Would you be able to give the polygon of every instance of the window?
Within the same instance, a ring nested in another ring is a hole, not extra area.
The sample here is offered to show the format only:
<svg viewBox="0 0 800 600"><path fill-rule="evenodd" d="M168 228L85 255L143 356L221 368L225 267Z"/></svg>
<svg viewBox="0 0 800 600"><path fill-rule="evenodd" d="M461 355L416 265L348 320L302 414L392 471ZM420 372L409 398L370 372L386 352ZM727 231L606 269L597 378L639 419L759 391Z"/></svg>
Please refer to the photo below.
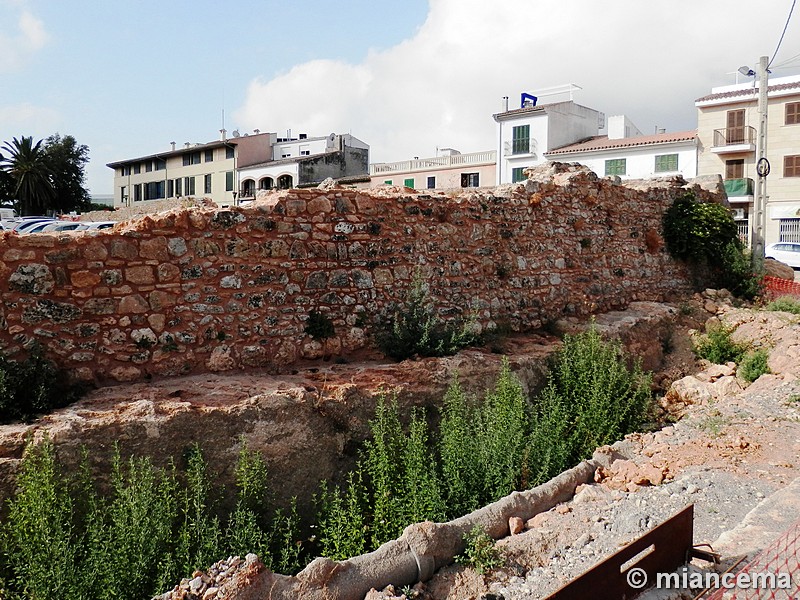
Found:
<svg viewBox="0 0 800 600"><path fill-rule="evenodd" d="M150 182L144 185L144 200L164 199L164 181L157 181L155 182Z"/></svg>
<svg viewBox="0 0 800 600"><path fill-rule="evenodd" d="M727 160L725 164L725 179L740 179L744 177L744 159L737 159L735 160Z"/></svg>
<svg viewBox="0 0 800 600"><path fill-rule="evenodd" d="M233 191L234 187L233 182L233 175L234 175L233 171L229 171L225 173L226 179L226 188L225 186L226 191Z"/></svg>
<svg viewBox="0 0 800 600"><path fill-rule="evenodd" d="M521 167L517 168L512 168L512 184L517 182L522 181L526 178L523 173L525 167Z"/></svg>
<svg viewBox="0 0 800 600"><path fill-rule="evenodd" d="M167 169L166 168L166 161L163 159L158 158L155 160L154 167L156 171Z"/></svg>
<svg viewBox="0 0 800 600"><path fill-rule="evenodd" d="M408 178L404 179L404 186L409 188L413 188L415 187L414 182L414 178Z"/></svg>
<svg viewBox="0 0 800 600"><path fill-rule="evenodd" d="M141 172L141 167L140 163L137 163L133 165L133 174L140 174Z"/></svg>
<svg viewBox="0 0 800 600"><path fill-rule="evenodd" d="M120 200L122 204L126 203L127 199L127 187L125 186L121 186L120 190L121 194L120 195Z"/></svg>
<svg viewBox="0 0 800 600"><path fill-rule="evenodd" d="M226 159L233 159L234 157L234 147L232 146L226 146Z"/></svg>
<svg viewBox="0 0 800 600"><path fill-rule="evenodd" d="M145 171L148 172L152 172L153 168L153 164L152 161L148 161L144 163L145 165Z"/></svg>
<svg viewBox="0 0 800 600"><path fill-rule="evenodd" d="M789 125L792 124L800 124L800 102L795 102L791 103L787 103L785 113L785 124Z"/></svg>
<svg viewBox="0 0 800 600"><path fill-rule="evenodd" d="M206 149L204 155L204 161L207 162L213 162L214 158L214 150L212 149Z"/></svg>
<svg viewBox="0 0 800 600"><path fill-rule="evenodd" d="M174 197L174 180L168 180L167 183L167 198L171 198Z"/></svg>
<svg viewBox="0 0 800 600"><path fill-rule="evenodd" d="M131 166L129 165L127 165L122 168L122 175L125 176L130 176L131 174Z"/></svg>
<svg viewBox="0 0 800 600"><path fill-rule="evenodd" d="M436 185L436 180L435 176L428 176L427 179L427 189L435 189Z"/></svg>
<svg viewBox="0 0 800 600"><path fill-rule="evenodd" d="M779 220L779 241L784 242L800 242L800 218L783 218Z"/></svg>
<svg viewBox="0 0 800 600"><path fill-rule="evenodd" d="M201 154L199 151L197 152L188 153L183 155L183 166L187 166L191 165L200 164L201 162Z"/></svg>
<svg viewBox="0 0 800 600"><path fill-rule="evenodd" d="M616 175L626 175L626 159L622 159L610 159L605 161L605 176Z"/></svg>
<svg viewBox="0 0 800 600"><path fill-rule="evenodd" d="M461 187L479 187L479 173L461 173Z"/></svg>
<svg viewBox="0 0 800 600"><path fill-rule="evenodd" d="M784 159L784 177L800 177L800 155L795 155L791 156L786 156Z"/></svg>
<svg viewBox="0 0 800 600"><path fill-rule="evenodd" d="M137 202L142 200L142 186L141 184L137 184L133 186L134 195L133 202Z"/></svg>
<svg viewBox="0 0 800 600"><path fill-rule="evenodd" d="M310 151L308 150L301 150L300 153L301 156L306 156L310 155Z"/></svg>
<svg viewBox="0 0 800 600"><path fill-rule="evenodd" d="M208 194L212 193L212 178L211 174L208 174L204 176L204 193Z"/></svg>
<svg viewBox="0 0 800 600"><path fill-rule="evenodd" d="M737 144L744 143L745 137L744 133L745 121L745 109L727 111L727 133L726 137L728 144Z"/></svg>
<svg viewBox="0 0 800 600"><path fill-rule="evenodd" d="M393 180L389 179L387 180L385 180L384 183L386 185L391 185L393 184Z"/></svg>
<svg viewBox="0 0 800 600"><path fill-rule="evenodd" d="M262 178L259 182L259 189L266 190L272 189L274 184L273 183L273 179L270 177L264 177L266 178Z"/></svg>
<svg viewBox="0 0 800 600"><path fill-rule="evenodd" d="M185 177L184 182L185 194L188 196L194 196L196 192L195 189L195 177Z"/></svg>
<svg viewBox="0 0 800 600"><path fill-rule="evenodd" d="M512 154L530 153L530 125L524 125L522 126L517 126L512 128Z"/></svg>
<svg viewBox="0 0 800 600"><path fill-rule="evenodd" d="M666 155L657 155L655 158L655 173L664 172L671 172L678 171L678 154L668 154Z"/></svg>
<svg viewBox="0 0 800 600"><path fill-rule="evenodd" d="M178 178L176 179L175 180L175 196L178 197L182 196L182 179Z"/></svg>

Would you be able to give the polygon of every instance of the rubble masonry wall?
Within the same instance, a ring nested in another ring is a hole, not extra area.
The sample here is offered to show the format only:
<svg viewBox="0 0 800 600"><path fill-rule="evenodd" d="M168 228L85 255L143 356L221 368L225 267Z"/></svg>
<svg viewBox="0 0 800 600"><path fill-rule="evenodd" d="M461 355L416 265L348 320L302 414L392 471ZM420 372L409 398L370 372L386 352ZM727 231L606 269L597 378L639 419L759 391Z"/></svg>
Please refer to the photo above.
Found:
<svg viewBox="0 0 800 600"><path fill-rule="evenodd" d="M501 188L467 191L456 197L405 190L295 189L270 194L245 209L184 208L149 216L97 233L16 235L0 233L0 351L11 357L21 356L32 340L38 340L58 363L87 381L118 382L189 373L265 367L278 371L298 360L343 355L370 344L369 330L403 298L419 268L444 319L474 309L483 328L509 324L513 329L535 328L564 315L580 316L623 307L636 300L668 301L691 289L686 267L672 260L664 249L660 221L668 205L690 187L704 200L715 196L679 179L641 186L622 185L574 165L551 164L533 171L526 183ZM312 309L330 316L335 327L335 336L319 342L305 333L306 321Z"/></svg>

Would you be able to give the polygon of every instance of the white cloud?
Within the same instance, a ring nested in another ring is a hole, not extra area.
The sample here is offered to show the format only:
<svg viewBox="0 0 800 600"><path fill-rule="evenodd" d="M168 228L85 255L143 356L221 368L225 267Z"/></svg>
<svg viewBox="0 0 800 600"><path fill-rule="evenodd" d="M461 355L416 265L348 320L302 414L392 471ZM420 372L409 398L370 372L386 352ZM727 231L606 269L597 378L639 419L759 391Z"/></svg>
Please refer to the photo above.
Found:
<svg viewBox="0 0 800 600"><path fill-rule="evenodd" d="M21 68L29 58L33 54L45 46L49 38L42 21L36 17L29 11L23 8L23 2L6 2L0 5L0 59L0 72L9 72Z"/></svg>
<svg viewBox="0 0 800 600"><path fill-rule="evenodd" d="M655 3L638 0L567 0L557 3L522 0L431 0L427 19L412 37L389 49L372 52L358 65L336 61L314 61L301 64L271 80L255 79L250 85L244 106L235 115L244 127L323 136L331 131L350 132L371 145L372 161L401 160L414 155L431 156L437 147L451 146L468 153L494 147L494 122L491 115L501 109L501 96L509 96L513 108L521 93L572 82L582 87L574 101L610 114L628 114L646 134L657 125L672 130L693 128L696 123L693 101L716 85L734 82L731 73L743 64L754 64L759 56L773 52L790 6L772 2L756 19L744 17L752 12L751 0L676 0L670 3ZM800 53L798 17L791 25L778 60Z"/></svg>
<svg viewBox="0 0 800 600"><path fill-rule="evenodd" d="M57 129L62 117L56 110L46 107L37 106L27 103L23 103L18 105L0 106L0 131L6 132L9 139L14 136L29 135L44 137L48 136Z"/></svg>

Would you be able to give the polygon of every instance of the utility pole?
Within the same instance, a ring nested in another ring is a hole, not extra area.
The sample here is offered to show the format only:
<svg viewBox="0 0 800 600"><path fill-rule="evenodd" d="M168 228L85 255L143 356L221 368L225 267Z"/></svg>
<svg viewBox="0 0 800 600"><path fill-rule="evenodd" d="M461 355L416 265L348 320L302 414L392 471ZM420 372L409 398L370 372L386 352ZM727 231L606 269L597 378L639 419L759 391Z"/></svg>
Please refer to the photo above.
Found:
<svg viewBox="0 0 800 600"><path fill-rule="evenodd" d="M758 72L759 89L758 104L759 123L756 153L756 184L754 212L752 222L753 230L751 234L752 265L755 272L762 272L765 253L766 206L766 179L769 172L769 163L766 157L767 149L768 101L768 57L762 56L759 61Z"/></svg>

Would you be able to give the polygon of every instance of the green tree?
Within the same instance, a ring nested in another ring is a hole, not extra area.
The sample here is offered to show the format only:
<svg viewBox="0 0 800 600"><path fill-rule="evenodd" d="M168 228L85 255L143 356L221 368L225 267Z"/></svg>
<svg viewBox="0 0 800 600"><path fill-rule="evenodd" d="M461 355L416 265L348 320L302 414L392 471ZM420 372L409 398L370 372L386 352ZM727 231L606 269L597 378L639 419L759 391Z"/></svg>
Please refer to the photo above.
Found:
<svg viewBox="0 0 800 600"><path fill-rule="evenodd" d="M33 144L33 137L23 137L19 139L15 138L10 142L4 142L3 149L5 155L0 162L0 167L14 179L14 196L19 200L19 210L21 215L43 214L55 197L55 191L52 184L50 167L42 140Z"/></svg>
<svg viewBox="0 0 800 600"><path fill-rule="evenodd" d="M88 191L85 186L85 167L89 159L89 148L85 145L79 145L73 136L69 135L62 137L57 133L47 138L44 143L44 151L51 178L51 183L55 194L49 207L60 212L69 212L73 210L87 210L92 202Z"/></svg>

